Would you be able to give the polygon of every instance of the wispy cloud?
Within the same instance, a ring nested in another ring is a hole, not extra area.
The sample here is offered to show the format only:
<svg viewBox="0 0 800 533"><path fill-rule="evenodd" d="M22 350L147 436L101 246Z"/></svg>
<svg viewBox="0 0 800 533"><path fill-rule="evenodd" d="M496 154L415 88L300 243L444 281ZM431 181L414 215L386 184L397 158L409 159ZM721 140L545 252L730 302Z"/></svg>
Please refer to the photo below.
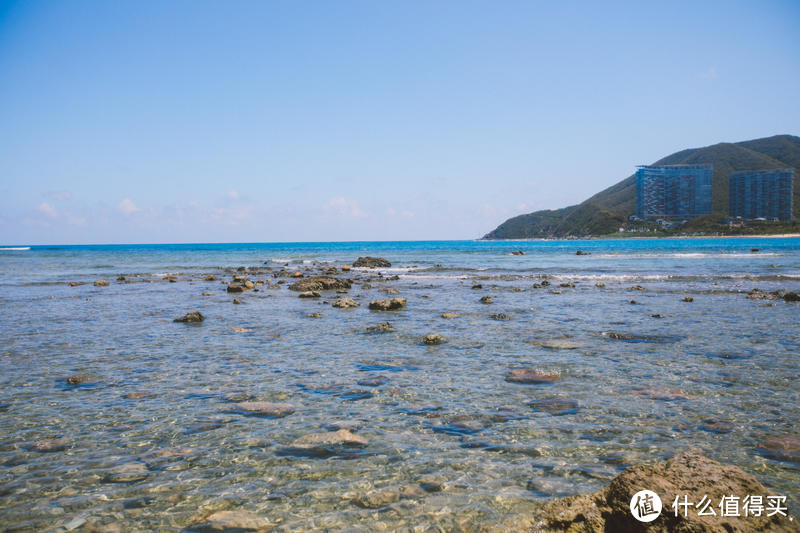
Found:
<svg viewBox="0 0 800 533"><path fill-rule="evenodd" d="M124 198L118 205L118 211L127 216L132 214L140 210L129 198Z"/></svg>
<svg viewBox="0 0 800 533"><path fill-rule="evenodd" d="M51 218L55 218L58 216L58 212L55 207L46 202L41 202L37 207L37 211Z"/></svg>
<svg viewBox="0 0 800 533"><path fill-rule="evenodd" d="M359 218L367 217L367 214L359 205L356 201L347 199L342 197L333 197L323 207L324 211L329 214L334 214L342 217Z"/></svg>
<svg viewBox="0 0 800 533"><path fill-rule="evenodd" d="M229 190L227 194L228 198L235 200L239 199L239 193L237 189L233 188Z"/></svg>
<svg viewBox="0 0 800 533"><path fill-rule="evenodd" d="M718 78L718 73L716 67L712 66L706 70L700 73L698 76L700 79L713 80Z"/></svg>

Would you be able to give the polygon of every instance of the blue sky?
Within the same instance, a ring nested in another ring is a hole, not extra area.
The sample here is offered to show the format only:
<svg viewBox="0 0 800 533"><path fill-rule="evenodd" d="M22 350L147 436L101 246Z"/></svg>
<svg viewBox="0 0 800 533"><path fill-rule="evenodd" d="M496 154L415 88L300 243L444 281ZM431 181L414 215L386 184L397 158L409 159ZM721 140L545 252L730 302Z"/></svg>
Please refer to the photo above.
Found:
<svg viewBox="0 0 800 533"><path fill-rule="evenodd" d="M482 236L511 215L574 204L631 174L637 164L650 163L679 149L800 131L800 1L682 2L260 1L256 2L152 1L0 1L0 244L465 239Z"/></svg>

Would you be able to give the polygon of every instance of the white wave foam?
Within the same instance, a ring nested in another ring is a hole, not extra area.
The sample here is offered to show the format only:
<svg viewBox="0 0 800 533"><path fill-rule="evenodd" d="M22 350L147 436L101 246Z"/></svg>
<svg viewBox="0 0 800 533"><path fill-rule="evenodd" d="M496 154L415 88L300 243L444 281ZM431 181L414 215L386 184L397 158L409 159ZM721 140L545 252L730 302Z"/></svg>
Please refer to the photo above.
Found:
<svg viewBox="0 0 800 533"><path fill-rule="evenodd" d="M0 251L26 251L30 250L30 247L0 247Z"/></svg>

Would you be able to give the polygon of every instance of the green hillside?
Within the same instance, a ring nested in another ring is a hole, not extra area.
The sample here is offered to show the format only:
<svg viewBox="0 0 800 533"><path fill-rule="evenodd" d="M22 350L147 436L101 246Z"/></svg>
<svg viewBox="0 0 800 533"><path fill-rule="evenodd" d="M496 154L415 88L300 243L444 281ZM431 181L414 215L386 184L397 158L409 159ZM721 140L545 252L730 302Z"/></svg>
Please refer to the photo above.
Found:
<svg viewBox="0 0 800 533"><path fill-rule="evenodd" d="M633 175L596 194L580 204L555 210L544 210L511 218L486 235L483 239L514 239L602 235L615 232L635 210L635 180ZM709 163L713 165L713 209L716 217L721 218L728 214L729 173L739 170L760 170L778 168L795 168L795 174L793 206L795 219L800 219L800 137L788 135L779 135L771 137L735 143L722 143L702 148L688 149L672 154L653 163L655 165L667 165Z"/></svg>

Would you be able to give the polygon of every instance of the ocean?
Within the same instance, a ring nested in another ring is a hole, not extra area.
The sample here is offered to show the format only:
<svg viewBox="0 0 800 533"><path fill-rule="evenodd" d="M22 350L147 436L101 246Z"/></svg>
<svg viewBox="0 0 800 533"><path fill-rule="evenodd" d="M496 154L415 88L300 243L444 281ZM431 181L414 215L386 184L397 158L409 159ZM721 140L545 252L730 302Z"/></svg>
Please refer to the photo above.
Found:
<svg viewBox="0 0 800 533"><path fill-rule="evenodd" d="M690 447L749 472L777 494L786 495L796 516L800 500L800 457L796 446L800 415L800 302L785 301L771 292L800 292L800 238L697 238L570 241L466 241L60 246L0 246L0 530L30 531L79 529L185 531L216 510L245 510L266 518L277 531L475 531L534 515L550 498L597 491L629 465L660 460ZM352 287L303 299L287 286L317 274L352 279ZM361 256L380 256L391 262L391 267L341 269ZM258 416L242 402L269 402L285 406L277 416ZM396 311L370 311L369 301L403 297L407 304ZM231 295L226 291L234 276L248 277L255 288ZM546 378L532 384L508 380L523 368ZM206 316L200 324L176 323L172 320L195 310ZM778 452L768 442L789 438L795 448ZM330 304L346 296L361 305L338 309ZM433 346L422 342L427 334L440 334L446 342ZM320 441L320 435L350 435L348 442ZM387 322L389 331L367 333L366 328Z"/></svg>

